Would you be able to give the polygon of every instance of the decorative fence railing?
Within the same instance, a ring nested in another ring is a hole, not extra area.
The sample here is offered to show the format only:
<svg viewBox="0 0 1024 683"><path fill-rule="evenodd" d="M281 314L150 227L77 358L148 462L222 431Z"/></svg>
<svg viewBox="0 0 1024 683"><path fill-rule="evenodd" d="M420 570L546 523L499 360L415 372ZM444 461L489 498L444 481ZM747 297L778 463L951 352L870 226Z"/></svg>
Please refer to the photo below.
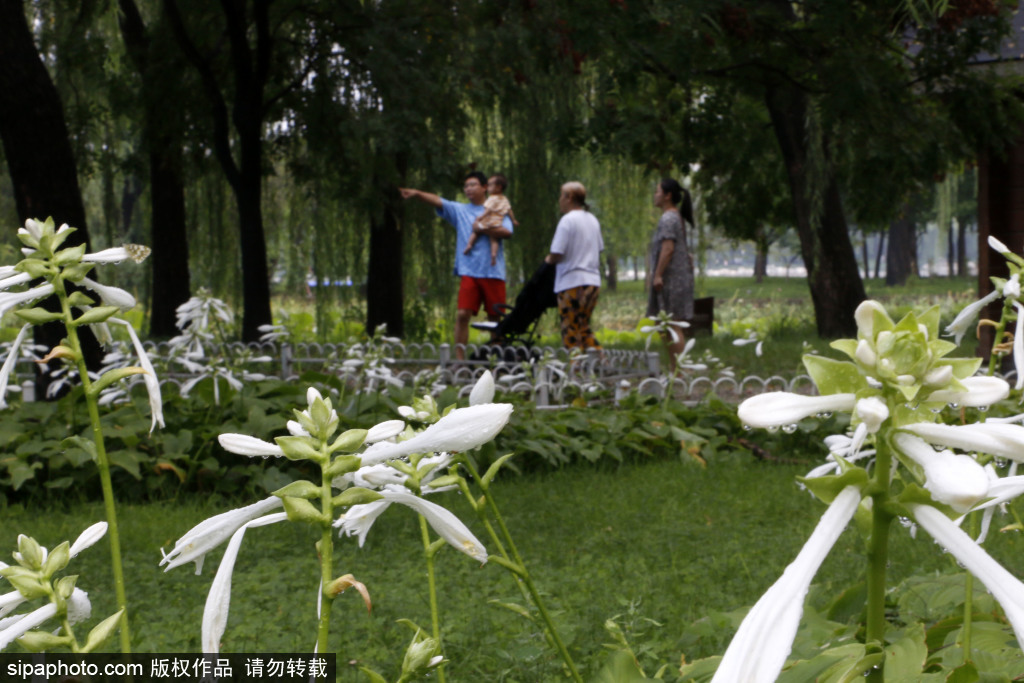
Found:
<svg viewBox="0 0 1024 683"><path fill-rule="evenodd" d="M383 382L366 381L366 367L386 368L387 375L400 383L458 387L461 394L467 394L485 370L492 370L500 391L520 393L543 407L559 407L580 396L617 401L632 392L662 397L670 390L675 400L697 402L713 396L732 403L769 390L814 394L816 389L807 374L789 378L748 376L741 378L720 374L685 372L674 378L663 373L657 352L606 349L601 353L571 354L564 349L548 347L502 347L470 344L460 349L448 344L380 342L371 347L359 344L331 343L265 343L251 344L231 343L217 352L239 360L238 369L286 380L296 379L305 371L320 371L347 377L367 389L379 388ZM25 390L25 400L32 400L33 361L20 360L15 371ZM161 383L182 386L199 374L175 370L161 373ZM171 358L176 352L165 342L144 342L153 358Z"/></svg>

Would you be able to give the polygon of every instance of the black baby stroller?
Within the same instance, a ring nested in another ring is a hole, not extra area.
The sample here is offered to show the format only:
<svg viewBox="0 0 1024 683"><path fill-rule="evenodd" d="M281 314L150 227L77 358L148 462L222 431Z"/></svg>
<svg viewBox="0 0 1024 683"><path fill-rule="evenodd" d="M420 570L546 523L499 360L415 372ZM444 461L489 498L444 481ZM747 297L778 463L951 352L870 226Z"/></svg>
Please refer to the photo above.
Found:
<svg viewBox="0 0 1024 683"><path fill-rule="evenodd" d="M516 298L514 306L502 305L502 317L497 321L478 322L471 325L476 329L490 331L493 335L491 346L482 348L474 354L473 360L483 360L496 355L503 360L511 362L530 359L530 349L534 343L537 324L546 310L557 307L557 300L554 291L555 265L544 262L524 284Z"/></svg>

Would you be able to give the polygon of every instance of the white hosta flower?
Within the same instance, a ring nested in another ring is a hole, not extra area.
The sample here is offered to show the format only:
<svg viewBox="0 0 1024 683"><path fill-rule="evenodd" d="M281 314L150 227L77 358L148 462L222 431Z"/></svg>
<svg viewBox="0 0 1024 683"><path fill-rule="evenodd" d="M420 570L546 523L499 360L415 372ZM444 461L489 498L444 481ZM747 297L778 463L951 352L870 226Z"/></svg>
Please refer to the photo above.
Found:
<svg viewBox="0 0 1024 683"><path fill-rule="evenodd" d="M925 400L929 402L933 402L957 404L964 407L987 407L1009 396L1010 387L1006 381L998 377L977 376L966 378L959 381L967 388L967 391L941 390L930 393Z"/></svg>
<svg viewBox="0 0 1024 683"><path fill-rule="evenodd" d="M1001 291L995 290L983 298L970 304L962 309L952 322L947 326L945 331L947 335L952 335L956 344L959 345L966 332L971 329L975 319L983 308L1000 297Z"/></svg>
<svg viewBox="0 0 1024 683"><path fill-rule="evenodd" d="M26 598L17 591L13 591L0 596L0 617L4 617L10 612L26 601Z"/></svg>
<svg viewBox="0 0 1024 683"><path fill-rule="evenodd" d="M6 399L7 387L12 373L18 359L18 353L28 331L31 327L31 324L25 324L19 332L11 346L8 355L0 369L0 410L7 407Z"/></svg>
<svg viewBox="0 0 1024 683"><path fill-rule="evenodd" d="M310 437L309 433L295 420L290 420L286 422L286 427L290 435L295 436Z"/></svg>
<svg viewBox="0 0 1024 683"><path fill-rule="evenodd" d="M6 649L10 644L30 630L37 628L48 620L56 615L56 607L52 602L26 614L10 617L0 620L0 651ZM68 620L72 625L90 617L91 611L91 604L85 591L75 588L67 602L67 614Z"/></svg>
<svg viewBox="0 0 1024 683"><path fill-rule="evenodd" d="M990 484L989 477L983 466L968 455L958 455L948 450L936 451L927 443L918 437L905 433L897 433L893 438L893 443L898 450L924 469L925 487L936 501L950 506L959 513L966 513L977 503L988 495Z"/></svg>
<svg viewBox="0 0 1024 683"><path fill-rule="evenodd" d="M1013 346L1013 356L1017 377L1015 387L1018 391L1024 388L1024 308L1020 303L1015 301L1014 306L1017 312L1017 316ZM1018 296L1019 294L1019 282L1018 284Z"/></svg>
<svg viewBox="0 0 1024 683"><path fill-rule="evenodd" d="M474 386L469 397L469 405L472 406L485 404L493 402L495 391L495 385L493 375L489 370L485 370Z"/></svg>
<svg viewBox="0 0 1024 683"><path fill-rule="evenodd" d="M857 401L855 408L855 412L865 426L868 432L872 434L877 433L883 422L889 418L889 411L887 405L881 400L876 397L869 397Z"/></svg>
<svg viewBox="0 0 1024 683"><path fill-rule="evenodd" d="M802 615L804 601L812 579L823 561L854 514L861 499L860 489L852 486L842 490L824 513L814 531L794 561L786 569L781 577L761 597L744 619L725 653L711 683L774 683L788 656Z"/></svg>
<svg viewBox="0 0 1024 683"><path fill-rule="evenodd" d="M905 426L904 430L920 437L931 444L970 452L976 451L1016 461L1024 461L1024 426L1013 424L990 422L961 425L950 425L931 423L917 423Z"/></svg>
<svg viewBox="0 0 1024 683"><path fill-rule="evenodd" d="M53 293L54 289L52 284L47 283L28 290L23 292L10 292L0 293L0 317L19 305L49 296Z"/></svg>
<svg viewBox="0 0 1024 683"><path fill-rule="evenodd" d="M388 487L381 491L382 499L366 504L354 506L333 524L348 536L357 535L361 547L367 533L381 513L392 503L398 503L408 506L423 516L437 534L453 547L483 564L487 562L487 554L483 545L456 516L444 507L430 502L398 487Z"/></svg>
<svg viewBox="0 0 1024 683"><path fill-rule="evenodd" d="M743 423L755 427L776 427L796 423L805 418L818 413L838 411L848 412L854 408L856 401L855 395L851 393L835 394L820 396L808 396L784 392L769 392L752 397L744 401L738 408L738 415Z"/></svg>
<svg viewBox="0 0 1024 683"><path fill-rule="evenodd" d="M201 571L205 555L233 535L240 527L254 519L282 506L281 498L270 496L262 501L216 515L196 525L178 540L171 552L165 554L159 566L167 565L165 571L190 562L195 562L197 576Z"/></svg>
<svg viewBox="0 0 1024 683"><path fill-rule="evenodd" d="M107 522L99 522L92 525L82 532L70 547L69 552L69 557L73 558L86 549L90 547L100 540L106 534L108 527Z"/></svg>
<svg viewBox="0 0 1024 683"><path fill-rule="evenodd" d="M1019 644L1024 648L1024 584L998 563L952 521L938 510L928 505L915 504L908 506L918 524L923 528L962 565L979 579L986 588L1000 604L1016 635Z"/></svg>
<svg viewBox="0 0 1024 683"><path fill-rule="evenodd" d="M872 339L874 336L873 326L874 322L874 315L877 311L887 318L888 314L882 304L874 300L866 300L860 303L855 311L855 319L858 329L858 336L862 338Z"/></svg>
<svg viewBox="0 0 1024 683"><path fill-rule="evenodd" d="M287 513L275 513L249 522L243 525L234 532L228 545L208 594L204 609L201 631L201 646L204 654L219 654L220 640L224 632L229 613L232 574L243 537L247 528L262 526L287 520Z"/></svg>
<svg viewBox="0 0 1024 683"><path fill-rule="evenodd" d="M389 420L376 425L369 430L364 442L370 444L390 439L402 433L405 427L405 422L401 420Z"/></svg>
<svg viewBox="0 0 1024 683"><path fill-rule="evenodd" d="M136 263L140 263L145 260L151 252L150 248L142 245L132 244L126 244L121 247L109 248L97 252L83 255L82 261L86 263L108 264L117 263L130 259Z"/></svg>
<svg viewBox="0 0 1024 683"><path fill-rule="evenodd" d="M989 236L987 241L988 241L989 246L1001 254L1005 255L1011 253L1010 249L1003 243L999 240L993 236Z"/></svg>
<svg viewBox="0 0 1024 683"><path fill-rule="evenodd" d="M162 396L159 382L154 368L142 343L131 324L127 321L111 317L110 322L121 324L126 327L133 347L139 359L139 365L144 370L143 379L147 391L151 412L151 425L150 434L158 426L163 428L165 424L162 411Z"/></svg>
<svg viewBox="0 0 1024 683"><path fill-rule="evenodd" d="M22 284L26 284L32 280L32 276L27 273L21 273L14 271L9 275L0 280L0 289L5 289Z"/></svg>
<svg viewBox="0 0 1024 683"><path fill-rule="evenodd" d="M372 445L363 452L362 461L365 466L414 453L424 453L446 451L462 452L475 448L493 439L509 420L513 408L512 404L491 403L453 410L422 432L407 440L396 444L381 442Z"/></svg>
<svg viewBox="0 0 1024 683"><path fill-rule="evenodd" d="M279 446L248 435L229 433L218 435L218 441L223 448L232 453L253 457L284 457L284 451Z"/></svg>
<svg viewBox="0 0 1024 683"><path fill-rule="evenodd" d="M1007 280L1002 290L1002 294L1004 298L1019 298L1021 293L1020 275L1019 273L1015 273Z"/></svg>
<svg viewBox="0 0 1024 683"><path fill-rule="evenodd" d="M82 284L95 292L105 304L118 307L123 310L127 310L133 308L137 304L135 297L123 289L113 286L107 285L103 285L85 276L82 280Z"/></svg>

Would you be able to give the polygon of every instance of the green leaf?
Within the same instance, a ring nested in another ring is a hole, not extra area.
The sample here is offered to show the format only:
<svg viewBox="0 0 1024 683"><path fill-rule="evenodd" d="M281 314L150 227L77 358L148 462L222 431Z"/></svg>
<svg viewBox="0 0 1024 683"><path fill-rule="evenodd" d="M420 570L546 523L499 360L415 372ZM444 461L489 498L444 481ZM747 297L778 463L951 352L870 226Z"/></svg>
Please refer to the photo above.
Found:
<svg viewBox="0 0 1024 683"><path fill-rule="evenodd" d="M916 623L909 626L903 633L903 637L885 647L885 660L884 669L886 681L894 683L912 683L920 679L928 654L925 638L924 624Z"/></svg>
<svg viewBox="0 0 1024 683"><path fill-rule="evenodd" d="M365 674L369 680L370 683L388 683L386 679L382 676L376 672L369 668L364 666L360 666L359 670Z"/></svg>
<svg viewBox="0 0 1024 683"><path fill-rule="evenodd" d="M107 320L118 312L119 308L115 306L97 306L85 312L78 318L72 321L73 325L78 326L103 322Z"/></svg>
<svg viewBox="0 0 1024 683"><path fill-rule="evenodd" d="M866 381L855 364L849 361L842 361L812 354L803 355L803 362L808 372L821 394L848 393L855 393L867 387Z"/></svg>
<svg viewBox="0 0 1024 683"><path fill-rule="evenodd" d="M45 585L38 577L22 575L9 575L6 577L13 587L23 596L28 599L32 599L46 596L48 593Z"/></svg>
<svg viewBox="0 0 1024 683"><path fill-rule="evenodd" d="M632 683L649 680L639 667L633 654L623 650L616 650L610 654L604 667L590 680L594 683Z"/></svg>
<svg viewBox="0 0 1024 683"><path fill-rule="evenodd" d="M70 546L68 541L64 541L49 552L42 568L42 572L44 580L48 580L55 573L65 568L70 560L70 555L69 550Z"/></svg>
<svg viewBox="0 0 1024 683"><path fill-rule="evenodd" d="M120 624L123 610L119 611L108 617L98 624L91 630L81 651L88 653L103 645L104 642L116 631Z"/></svg>
<svg viewBox="0 0 1024 683"><path fill-rule="evenodd" d="M14 311L15 315L25 321L34 325L39 325L63 319L63 314L59 312L51 312L39 307L35 307L27 309L19 309Z"/></svg>
<svg viewBox="0 0 1024 683"><path fill-rule="evenodd" d="M59 578L54 584L54 589L56 593L66 600L69 599L72 594L76 584L78 576L76 575L70 575Z"/></svg>
<svg viewBox="0 0 1024 683"><path fill-rule="evenodd" d="M798 477L798 481L805 486L818 498L827 504L831 503L840 492L848 486L857 486L862 489L868 484L868 476L865 470L858 467L851 467L838 475L834 475L810 478Z"/></svg>
<svg viewBox="0 0 1024 683"><path fill-rule="evenodd" d="M365 440L368 431L364 429L352 429L344 432L330 445L330 452L341 451L347 453L351 453L361 448Z"/></svg>
<svg viewBox="0 0 1024 683"><path fill-rule="evenodd" d="M481 478L481 486L486 489L497 475L501 468L507 462L514 456L514 453L508 453L494 461L488 468L488 469Z"/></svg>
<svg viewBox="0 0 1024 683"><path fill-rule="evenodd" d="M75 290L67 297L67 302L70 307L75 307L92 306L96 304L96 301L82 291L80 290Z"/></svg>
<svg viewBox="0 0 1024 683"><path fill-rule="evenodd" d="M333 478L356 470L361 467L361 457L353 455L344 455L336 457L326 469L326 477Z"/></svg>
<svg viewBox="0 0 1024 683"><path fill-rule="evenodd" d="M121 448L108 453L110 463L124 469L137 480L141 480L140 465L140 454L138 451Z"/></svg>
<svg viewBox="0 0 1024 683"><path fill-rule="evenodd" d="M33 279L44 278L55 273L55 269L45 261L33 258L27 258L19 262L15 268L18 271L30 275Z"/></svg>
<svg viewBox="0 0 1024 683"><path fill-rule="evenodd" d="M967 662L956 668L951 673L946 679L946 683L975 683L980 680L979 673L973 663Z"/></svg>
<svg viewBox="0 0 1024 683"><path fill-rule="evenodd" d="M336 496L332 499L333 506L351 506L373 502L382 498L381 494L372 490L360 487L353 487L346 490Z"/></svg>
<svg viewBox="0 0 1024 683"><path fill-rule="evenodd" d="M320 462L323 458L322 454L310 444L310 438L301 436L287 436L283 437L276 437L275 441L282 449L286 457L291 460L308 460L316 462Z"/></svg>
<svg viewBox="0 0 1024 683"><path fill-rule="evenodd" d="M309 481L305 480L299 480L291 483L284 487L273 492L272 495L276 496L280 498L291 497L300 498L309 500L319 498L322 488Z"/></svg>
<svg viewBox="0 0 1024 683"><path fill-rule="evenodd" d="M18 539L18 551L23 559L19 560L20 565L33 569L39 569L42 567L43 559L42 547L32 538L21 534Z"/></svg>
<svg viewBox="0 0 1024 683"><path fill-rule="evenodd" d="M59 636L43 631L29 631L15 641L30 652L42 652L64 647L70 647L74 640L68 635Z"/></svg>
<svg viewBox="0 0 1024 683"><path fill-rule="evenodd" d="M83 243L79 245L63 249L55 253L53 261L58 266L65 266L81 262L82 258L85 254L87 245Z"/></svg>
<svg viewBox="0 0 1024 683"><path fill-rule="evenodd" d="M323 525L325 522L324 517L320 510L307 500L301 498L287 497L282 499L287 516L290 521L297 522L304 522L316 525Z"/></svg>
<svg viewBox="0 0 1024 683"><path fill-rule="evenodd" d="M141 374L146 374L146 371L140 367L126 367L113 369L106 372L94 383L90 387L91 394L96 397L105 389L112 384L126 377Z"/></svg>

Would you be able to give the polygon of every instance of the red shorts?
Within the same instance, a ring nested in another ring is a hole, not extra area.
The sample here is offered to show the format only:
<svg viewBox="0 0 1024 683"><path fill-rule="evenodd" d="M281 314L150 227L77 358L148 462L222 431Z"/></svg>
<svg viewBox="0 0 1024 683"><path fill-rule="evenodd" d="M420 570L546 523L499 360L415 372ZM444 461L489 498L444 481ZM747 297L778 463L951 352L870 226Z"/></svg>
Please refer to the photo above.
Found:
<svg viewBox="0 0 1024 683"><path fill-rule="evenodd" d="M469 310L475 315L479 310L482 302L485 307L485 313L489 318L500 316L500 310L494 306L506 303L506 288L504 280L493 278L476 278L462 275L457 300L457 308L461 310Z"/></svg>

